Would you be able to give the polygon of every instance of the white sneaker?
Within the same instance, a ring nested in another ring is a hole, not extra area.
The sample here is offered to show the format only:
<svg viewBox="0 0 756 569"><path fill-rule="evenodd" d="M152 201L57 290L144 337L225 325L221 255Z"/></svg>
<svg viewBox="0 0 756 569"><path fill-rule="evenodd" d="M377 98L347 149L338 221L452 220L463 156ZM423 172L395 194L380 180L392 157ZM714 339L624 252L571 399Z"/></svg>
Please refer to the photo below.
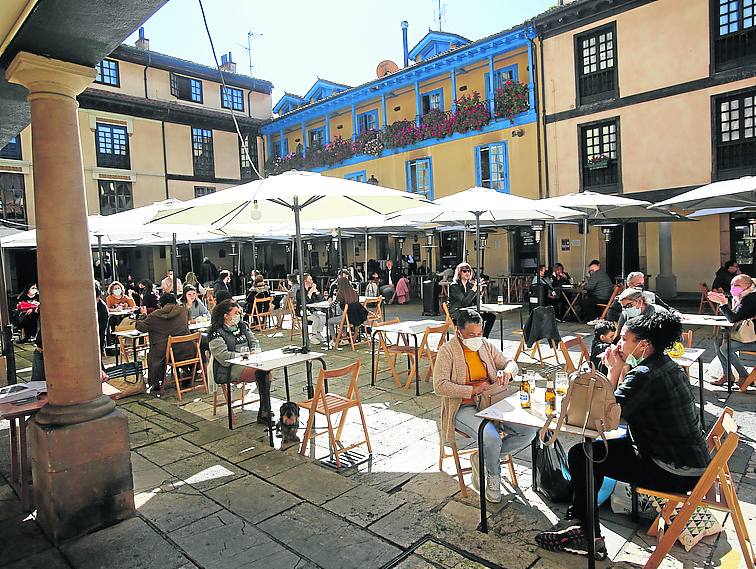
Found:
<svg viewBox="0 0 756 569"><path fill-rule="evenodd" d="M501 475L496 475L486 474L486 500L493 503L497 503L501 502L502 495L501 492Z"/></svg>
<svg viewBox="0 0 756 569"><path fill-rule="evenodd" d="M314 345L318 345L321 344L321 340L316 336L318 335L312 335L310 338L310 343Z"/></svg>

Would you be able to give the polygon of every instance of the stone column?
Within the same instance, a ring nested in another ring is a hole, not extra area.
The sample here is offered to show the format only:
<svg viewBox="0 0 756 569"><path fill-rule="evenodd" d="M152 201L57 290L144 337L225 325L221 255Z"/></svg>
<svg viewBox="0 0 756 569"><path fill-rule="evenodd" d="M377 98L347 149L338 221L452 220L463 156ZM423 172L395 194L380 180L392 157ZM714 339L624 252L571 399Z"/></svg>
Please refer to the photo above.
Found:
<svg viewBox="0 0 756 569"><path fill-rule="evenodd" d="M76 97L95 77L96 69L22 52L15 57L6 73L8 81L26 86L31 109L34 165L38 264L38 280L43 299L41 318L49 402L29 425L35 500L40 524L55 543L59 542L130 517L134 514L133 487L126 416L103 394L99 377L100 364L92 263L87 224L87 214Z"/></svg>
<svg viewBox="0 0 756 569"><path fill-rule="evenodd" d="M659 242L659 261L660 273L657 277L655 285L656 291L663 299L671 299L677 295L677 284L676 277L672 271L672 247L671 222L663 222L659 224L658 244Z"/></svg>

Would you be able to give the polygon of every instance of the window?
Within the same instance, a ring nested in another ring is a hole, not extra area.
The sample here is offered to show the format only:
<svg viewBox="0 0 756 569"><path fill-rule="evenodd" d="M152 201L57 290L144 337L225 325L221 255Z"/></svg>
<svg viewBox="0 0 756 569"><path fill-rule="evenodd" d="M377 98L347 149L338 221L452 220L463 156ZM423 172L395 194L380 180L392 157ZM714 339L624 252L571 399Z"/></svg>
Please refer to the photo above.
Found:
<svg viewBox="0 0 756 569"><path fill-rule="evenodd" d="M587 125L581 127L581 155L582 185L583 189L608 193L613 193L619 191L619 162L618 139L618 119Z"/></svg>
<svg viewBox="0 0 756 569"><path fill-rule="evenodd" d="M502 192L509 193L508 165L507 144L504 142L480 146L475 149L476 169L476 184L481 187L491 188Z"/></svg>
<svg viewBox="0 0 756 569"><path fill-rule="evenodd" d="M205 196L216 192L216 188L208 186L194 186L194 192L195 198Z"/></svg>
<svg viewBox="0 0 756 569"><path fill-rule="evenodd" d="M0 173L0 214L3 220L24 224L26 224L25 196L24 177L22 174L7 173Z"/></svg>
<svg viewBox="0 0 756 569"><path fill-rule="evenodd" d="M308 145L311 147L319 146L323 146L325 142L325 127L320 127L309 130L308 135Z"/></svg>
<svg viewBox="0 0 756 569"><path fill-rule="evenodd" d="M443 111L443 93L442 89L438 89L421 95L421 106L422 114L424 115L433 110Z"/></svg>
<svg viewBox="0 0 756 569"><path fill-rule="evenodd" d="M104 216L122 212L133 209L132 184L129 182L119 182L107 180L99 180L98 184L100 203L100 214Z"/></svg>
<svg viewBox="0 0 756 569"><path fill-rule="evenodd" d="M346 174L344 176L345 179L354 181L359 182L367 182L366 173L364 169L363 171L359 171Z"/></svg>
<svg viewBox="0 0 756 569"><path fill-rule="evenodd" d="M407 192L419 194L428 199L433 199L433 192L432 169L431 158L429 157L406 162Z"/></svg>
<svg viewBox="0 0 756 569"><path fill-rule="evenodd" d="M714 61L716 72L756 62L756 0L712 0L711 10L713 23L714 49Z"/></svg>
<svg viewBox="0 0 756 569"><path fill-rule="evenodd" d="M280 140L274 143L274 155L278 157L282 157ZM289 155L289 150L288 139L284 137L283 142L283 156Z"/></svg>
<svg viewBox="0 0 756 569"><path fill-rule="evenodd" d="M716 160L715 165L718 180L756 174L756 114L756 88L748 91L722 96L715 99Z"/></svg>
<svg viewBox="0 0 756 569"><path fill-rule="evenodd" d="M130 169L130 162L127 130L125 126L97 123L96 126L96 144L97 166L115 168L126 169Z"/></svg>
<svg viewBox="0 0 756 569"><path fill-rule="evenodd" d="M246 145L249 156L244 150L241 139L239 144L240 160L240 178L243 180L252 180L259 179L250 161L250 157L256 167L257 163L257 143L256 136L247 133L243 135L243 143Z"/></svg>
<svg viewBox="0 0 756 569"><path fill-rule="evenodd" d="M231 87L225 87L221 86L221 104L223 108L239 111L244 111L244 101L243 90Z"/></svg>
<svg viewBox="0 0 756 569"><path fill-rule="evenodd" d="M197 128L192 128L193 167L195 176L214 177L214 164L213 145L212 130Z"/></svg>
<svg viewBox="0 0 756 569"><path fill-rule="evenodd" d="M21 135L17 135L8 142L6 146L0 149L0 158L19 160L23 159L22 158L20 136Z"/></svg>
<svg viewBox="0 0 756 569"><path fill-rule="evenodd" d="M105 59L96 65L96 70L97 74L94 82L117 87L120 86L118 61Z"/></svg>
<svg viewBox="0 0 756 569"><path fill-rule="evenodd" d="M364 131L373 130L378 130L378 110L371 110L357 115L357 134L358 134Z"/></svg>
<svg viewBox="0 0 756 569"><path fill-rule="evenodd" d="M179 99L194 102L203 103L202 81L183 76L170 73L170 88L171 94Z"/></svg>
<svg viewBox="0 0 756 569"><path fill-rule="evenodd" d="M503 68L494 70L494 78L493 93L491 93L489 81L490 73L485 73L485 89L489 99L493 97L494 92L504 86L507 81L518 81L518 74L517 65L512 65Z"/></svg>
<svg viewBox="0 0 756 569"><path fill-rule="evenodd" d="M616 36L615 26L611 25L577 36L575 48L578 88L578 104L585 104L596 101L612 98L618 95L617 83L616 48L615 40Z"/></svg>

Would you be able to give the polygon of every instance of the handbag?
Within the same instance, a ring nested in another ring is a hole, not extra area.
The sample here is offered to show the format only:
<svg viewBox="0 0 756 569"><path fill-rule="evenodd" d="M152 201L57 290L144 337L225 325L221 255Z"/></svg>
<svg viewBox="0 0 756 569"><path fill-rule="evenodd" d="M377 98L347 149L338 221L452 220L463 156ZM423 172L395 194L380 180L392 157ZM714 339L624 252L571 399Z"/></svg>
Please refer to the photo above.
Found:
<svg viewBox="0 0 756 569"><path fill-rule="evenodd" d="M546 440L550 425L554 418L554 414L550 415L539 433L540 442L548 446L554 444L564 423L582 429L584 434L587 429L596 430L603 441L608 453L608 446L605 432L619 428L621 410L614 395L614 390L608 378L597 370L592 364L590 370L580 370L573 373L570 378L570 384L561 406L562 411L552 435Z"/></svg>
<svg viewBox="0 0 756 569"><path fill-rule="evenodd" d="M127 317L122 320L115 328L115 331L119 332L123 332L135 330L136 319Z"/></svg>
<svg viewBox="0 0 756 569"><path fill-rule="evenodd" d="M572 496L572 480L569 472L567 455L559 441L552 445L546 445L534 440L532 453L535 470L533 484L533 489L542 493L552 502L558 503L571 501Z"/></svg>
<svg viewBox="0 0 756 569"><path fill-rule="evenodd" d="M742 343L751 343L756 342L756 331L754 328L754 323L752 319L747 319L736 324L733 328L730 334L732 340Z"/></svg>
<svg viewBox="0 0 756 569"><path fill-rule="evenodd" d="M508 394L508 387L498 384L494 384L485 391L475 396L476 407L479 412L493 405L506 398Z"/></svg>

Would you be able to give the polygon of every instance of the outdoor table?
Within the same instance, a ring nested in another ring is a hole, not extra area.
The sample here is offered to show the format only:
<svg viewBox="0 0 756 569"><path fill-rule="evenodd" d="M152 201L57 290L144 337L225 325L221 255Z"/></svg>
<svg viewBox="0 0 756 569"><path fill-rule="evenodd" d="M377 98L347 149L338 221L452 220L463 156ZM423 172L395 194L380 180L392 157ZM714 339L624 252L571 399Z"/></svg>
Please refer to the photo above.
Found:
<svg viewBox="0 0 756 569"><path fill-rule="evenodd" d="M571 285L563 285L556 288L559 292L567 304L567 309L563 316L563 320L570 311L574 315L577 321L581 323L583 322L576 310L575 306L580 298L584 295L584 290L582 287Z"/></svg>
<svg viewBox="0 0 756 569"><path fill-rule="evenodd" d="M703 356L706 350L698 348L686 348L683 356L675 357L670 356L672 360L682 367L688 369L696 362L698 362L699 374L699 405L701 426L705 431L704 410L704 396L703 379L704 375Z"/></svg>
<svg viewBox="0 0 756 569"><path fill-rule="evenodd" d="M27 426L32 417L47 403L47 394L41 394L32 400L20 400L13 402L0 404L0 419L9 420L10 435L11 469L10 484L21 500L22 508L25 513L30 509L29 497L29 475L28 452L26 433Z"/></svg>
<svg viewBox="0 0 756 569"><path fill-rule="evenodd" d="M507 294L506 292L507 299L507 303L511 303L511 279L514 278L510 275L498 275L491 278L496 282L497 288L497 295L504 297L503 296L502 292L503 284L506 280L506 284Z"/></svg>
<svg viewBox="0 0 756 569"><path fill-rule="evenodd" d="M503 336L503 318L506 313L521 309L523 305L515 304L480 304L480 311L483 313L491 313L496 315L500 325L500 349L504 351Z"/></svg>
<svg viewBox="0 0 756 569"><path fill-rule="evenodd" d="M316 352L300 353L284 353L282 348L264 351L259 354L260 363L253 365L251 358L245 359L239 357L228 360L228 363L267 372L283 368L287 402L291 400L288 370L289 366L301 363L306 363L308 399L313 399L314 391L312 375L312 361L319 361L325 371L326 365L323 353ZM233 430L232 417L231 392L229 388L227 402L229 429ZM273 427L272 422L269 426L269 438L270 446L273 447Z"/></svg>
<svg viewBox="0 0 756 569"><path fill-rule="evenodd" d="M328 325L328 321L331 317L331 308L333 303L328 300L324 300L319 302L311 303L307 304L307 308L314 310L324 310L326 314L326 350L330 344L330 326ZM360 294L359 298L359 302L364 304L366 297ZM385 308L384 310L384 319L385 317Z"/></svg>
<svg viewBox="0 0 756 569"><path fill-rule="evenodd" d="M415 361L415 373L416 395L420 396L419 381L420 372L419 357L418 335L424 334L426 329L430 327L443 325L443 321L433 320L421 320L417 321L407 321L381 326L372 330L371 335L371 386L375 386L375 334L379 332L384 333L395 333L406 336L412 336L414 341Z"/></svg>
<svg viewBox="0 0 756 569"><path fill-rule="evenodd" d="M485 465L483 439L484 429L489 422L498 422L537 428L541 428L545 423L544 404L545 388L531 388L531 409L523 409L520 404L520 398L518 390L503 400L477 413L476 417L483 419L478 430L479 489L480 493L480 531L488 533L487 508L485 493ZM593 440L599 437L599 433L593 430L570 426L565 423L562 428L562 432L580 436L583 440L583 444L586 455L586 474L588 543L588 568L595 569L595 499L593 465ZM607 439L619 438L625 434L624 428L605 433ZM556 427L556 420L550 424Z"/></svg>
<svg viewBox="0 0 756 569"><path fill-rule="evenodd" d="M234 301L238 303L238 302L245 301L246 297L245 295L235 295L231 297Z"/></svg>
<svg viewBox="0 0 756 569"><path fill-rule="evenodd" d="M731 346L731 334L730 329L735 325L722 316L705 315L695 314L684 314L680 314L682 324L687 325L707 326L715 328L722 327L725 340L727 344L727 369L725 370L728 394L732 393L732 380L730 352Z"/></svg>

